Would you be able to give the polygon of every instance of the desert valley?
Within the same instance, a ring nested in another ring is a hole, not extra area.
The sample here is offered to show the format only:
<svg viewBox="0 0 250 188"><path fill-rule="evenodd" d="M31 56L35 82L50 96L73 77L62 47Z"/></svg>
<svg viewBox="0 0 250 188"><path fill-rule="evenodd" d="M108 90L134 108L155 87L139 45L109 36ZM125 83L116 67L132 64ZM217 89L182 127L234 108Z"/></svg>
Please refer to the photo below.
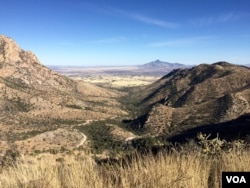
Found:
<svg viewBox="0 0 250 188"><path fill-rule="evenodd" d="M176 63L169 63L158 60L137 66L103 67L86 67L44 66L32 52L21 49L13 39L0 34L0 183L1 187L162 187L166 185L176 187L217 187L221 185L218 175L223 170L233 170L250 171L249 151L250 131L250 68L243 65L238 65L222 61L211 64L187 65ZM78 175L79 170L88 171L93 175ZM174 177L168 181L162 175ZM160 171L154 171L152 165L158 167ZM168 168L172 168L172 173L167 175ZM13 180L8 180L13 172ZM153 175L146 182L149 174ZM202 172L205 177L199 177ZM139 178L131 176L137 174ZM71 176L78 179L71 180Z"/></svg>

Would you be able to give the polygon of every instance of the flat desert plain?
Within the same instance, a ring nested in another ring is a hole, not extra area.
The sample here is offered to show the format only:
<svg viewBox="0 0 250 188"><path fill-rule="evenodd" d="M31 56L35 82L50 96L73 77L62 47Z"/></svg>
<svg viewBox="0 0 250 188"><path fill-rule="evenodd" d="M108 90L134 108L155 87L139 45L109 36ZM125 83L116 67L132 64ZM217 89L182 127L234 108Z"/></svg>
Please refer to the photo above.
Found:
<svg viewBox="0 0 250 188"><path fill-rule="evenodd" d="M135 66L124 66L122 67L52 67L52 69L64 75L76 80L81 80L101 86L106 87L117 88L126 87L130 87L149 84L157 80L162 76L164 75L164 72L160 71L148 70L142 70L139 68Z"/></svg>

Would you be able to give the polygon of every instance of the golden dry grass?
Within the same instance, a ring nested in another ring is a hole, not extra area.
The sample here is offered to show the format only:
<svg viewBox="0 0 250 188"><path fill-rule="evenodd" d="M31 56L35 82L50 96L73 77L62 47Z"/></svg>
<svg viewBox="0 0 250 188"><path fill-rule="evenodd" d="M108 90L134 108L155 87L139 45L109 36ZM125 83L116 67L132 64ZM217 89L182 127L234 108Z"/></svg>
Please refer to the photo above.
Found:
<svg viewBox="0 0 250 188"><path fill-rule="evenodd" d="M162 153L156 156L149 155L144 157L140 156L135 157L129 162L123 162L127 165L123 165L102 166L98 165L89 157L69 164L65 162L59 163L52 163L53 158L34 162L28 162L25 157L21 158L14 166L2 169L0 173L0 187L12 188L15 187L32 188L33 187L40 188L44 187L49 188L65 187L70 188L80 188L85 187L92 188L115 187L124 188L135 187L144 188L159 187L157 188L166 187L180 188L183 187L220 187L221 175L221 171L250 171L250 150L244 150L239 153L232 151L229 153L223 153L219 158L214 158L204 157L201 152L186 152L166 154Z"/></svg>

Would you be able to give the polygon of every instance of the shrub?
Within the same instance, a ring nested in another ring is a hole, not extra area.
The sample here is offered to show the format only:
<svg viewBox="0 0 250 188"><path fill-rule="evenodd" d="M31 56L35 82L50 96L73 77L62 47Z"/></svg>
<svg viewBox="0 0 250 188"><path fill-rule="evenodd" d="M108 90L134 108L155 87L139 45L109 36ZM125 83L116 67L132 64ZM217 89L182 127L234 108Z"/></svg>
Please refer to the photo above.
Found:
<svg viewBox="0 0 250 188"><path fill-rule="evenodd" d="M209 156L218 156L222 154L223 152L226 153L235 152L233 153L239 154L241 153L246 149L247 145L243 140L235 140L231 142L228 142L219 138L218 133L216 137L217 138L211 139L208 138L212 135L211 134L207 135L206 134L198 133L197 135L197 139L200 141L198 142L202 147L202 153Z"/></svg>
<svg viewBox="0 0 250 188"><path fill-rule="evenodd" d="M218 135L218 133L216 138L208 140L210 139L208 138L212 135L211 134L207 135L206 134L198 133L197 136L198 141L199 139L199 144L201 145L203 149L202 152L207 155L209 155L216 156L221 154L222 148L224 146L225 142L225 140L223 140L219 139Z"/></svg>

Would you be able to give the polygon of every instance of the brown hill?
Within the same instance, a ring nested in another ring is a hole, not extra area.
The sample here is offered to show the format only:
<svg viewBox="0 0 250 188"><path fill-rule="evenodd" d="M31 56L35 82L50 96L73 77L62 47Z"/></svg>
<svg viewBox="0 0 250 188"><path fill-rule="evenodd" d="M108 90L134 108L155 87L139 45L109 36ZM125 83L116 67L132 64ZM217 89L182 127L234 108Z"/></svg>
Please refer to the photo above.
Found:
<svg viewBox="0 0 250 188"><path fill-rule="evenodd" d="M74 124L89 119L94 119L96 120L116 116L125 113L119 109L120 104L114 98L122 93L116 92L112 92L102 88L80 81L74 81L51 70L41 64L36 56L31 52L22 50L11 38L0 35L0 117L1 139L5 136L10 137L15 133L17 136L23 130L27 129L27 131L36 130L43 131L51 128L55 129L58 127L69 124Z"/></svg>
<svg viewBox="0 0 250 188"><path fill-rule="evenodd" d="M140 104L144 109L148 109L147 113L136 120L135 126L141 124L153 135L178 131L193 127L223 122L235 119L242 115L250 112L250 68L247 67L234 65L226 62L219 62L211 65L203 64L189 69L179 70L181 69L174 70L151 85L142 88L140 94L135 94L135 97Z"/></svg>

